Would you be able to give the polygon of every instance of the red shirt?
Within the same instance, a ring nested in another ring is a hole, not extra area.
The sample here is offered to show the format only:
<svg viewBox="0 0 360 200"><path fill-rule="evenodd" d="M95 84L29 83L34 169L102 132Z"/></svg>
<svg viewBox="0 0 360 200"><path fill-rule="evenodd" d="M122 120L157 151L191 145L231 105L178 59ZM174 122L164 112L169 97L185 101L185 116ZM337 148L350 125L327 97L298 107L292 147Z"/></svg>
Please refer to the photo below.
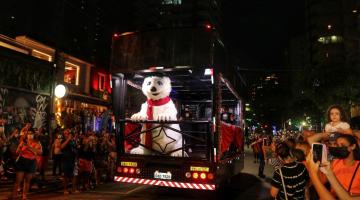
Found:
<svg viewBox="0 0 360 200"><path fill-rule="evenodd" d="M36 158L36 154L30 150L29 151L28 147L36 148L34 149L41 150L42 152L42 147L40 143L36 142L29 142L28 145L22 146L20 150L19 155L23 157L31 160L35 160Z"/></svg>

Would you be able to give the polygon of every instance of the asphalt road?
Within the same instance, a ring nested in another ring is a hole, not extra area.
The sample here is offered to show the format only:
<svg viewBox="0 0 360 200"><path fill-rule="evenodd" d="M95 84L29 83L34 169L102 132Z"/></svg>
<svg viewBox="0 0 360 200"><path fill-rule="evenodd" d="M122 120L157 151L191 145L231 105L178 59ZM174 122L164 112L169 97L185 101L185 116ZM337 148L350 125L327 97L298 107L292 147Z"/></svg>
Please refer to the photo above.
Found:
<svg viewBox="0 0 360 200"><path fill-rule="evenodd" d="M120 183L109 183L101 185L94 190L84 192L77 194L64 195L60 185L48 190L34 192L29 195L29 199L40 200L65 200L69 199L80 200L142 200L180 200L187 199L206 200L229 199L262 200L270 199L269 194L270 182L273 172L270 166L266 164L265 171L266 179L257 178L258 164L253 162L252 153L247 148L245 156L245 167L242 173L239 174L232 179L230 184L226 187L216 192L212 191L187 190L143 185L139 185ZM0 185L0 199L7 199L10 194L12 184L4 185Z"/></svg>

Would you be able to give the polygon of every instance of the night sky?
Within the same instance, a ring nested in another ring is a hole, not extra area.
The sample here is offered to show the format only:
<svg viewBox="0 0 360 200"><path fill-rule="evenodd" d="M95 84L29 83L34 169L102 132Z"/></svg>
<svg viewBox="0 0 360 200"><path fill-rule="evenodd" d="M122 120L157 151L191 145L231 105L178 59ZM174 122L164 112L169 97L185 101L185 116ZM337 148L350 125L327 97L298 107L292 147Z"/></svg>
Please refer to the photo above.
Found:
<svg viewBox="0 0 360 200"><path fill-rule="evenodd" d="M271 68L278 68L284 66L284 55L287 49L288 43L291 37L304 32L305 21L304 20L304 0L297 1L279 0L251 0L247 1L235 0L223 0L223 34L225 43L228 47L230 53L234 64L246 67ZM36 5L23 0L17 1L9 1L0 9L3 17L16 16L15 21L19 22L23 22L24 26L20 23L14 24L20 34L27 34L31 36L37 36L36 32L50 32L54 25L54 16L52 8L53 2L49 2L42 0L40 5ZM104 41L103 50L111 39L111 33L118 32L131 31L131 18L132 10L130 5L132 0L109 0L107 1L100 1L104 9L102 23L102 36ZM81 14L83 10L77 10L77 3L81 1L70 1L64 0L66 5L74 8L73 12L78 12ZM34 38L48 43L52 45L51 40L44 37ZM91 16L91 13L85 13L84 16ZM30 6L32 11L26 10ZM28 33L21 31L22 29L28 31ZM8 33L1 31L2 35Z"/></svg>
<svg viewBox="0 0 360 200"><path fill-rule="evenodd" d="M245 67L274 68L281 68L284 64L284 54L288 45L288 42L291 37L304 32L305 22L304 1L270 0L257 0L245 1L233 0L231 1L224 1L224 15L223 19L224 29L224 38L236 63Z"/></svg>

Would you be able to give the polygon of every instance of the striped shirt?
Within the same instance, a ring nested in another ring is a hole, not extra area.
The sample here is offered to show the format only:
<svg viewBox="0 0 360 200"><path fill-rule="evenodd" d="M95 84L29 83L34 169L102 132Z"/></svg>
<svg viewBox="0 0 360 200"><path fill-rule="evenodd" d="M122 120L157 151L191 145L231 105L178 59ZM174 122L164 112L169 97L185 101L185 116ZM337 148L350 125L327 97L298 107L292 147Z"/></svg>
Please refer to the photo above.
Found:
<svg viewBox="0 0 360 200"><path fill-rule="evenodd" d="M308 173L305 167L302 163L293 162L291 163L287 163L282 166L281 169L283 176L286 189L287 196L289 200L301 200L305 199L305 188L306 184L309 179ZM279 192L277 196L277 199L285 200L285 194L283 190L283 187L279 169L277 169L274 173L273 178L271 182L272 186L273 186L279 189Z"/></svg>

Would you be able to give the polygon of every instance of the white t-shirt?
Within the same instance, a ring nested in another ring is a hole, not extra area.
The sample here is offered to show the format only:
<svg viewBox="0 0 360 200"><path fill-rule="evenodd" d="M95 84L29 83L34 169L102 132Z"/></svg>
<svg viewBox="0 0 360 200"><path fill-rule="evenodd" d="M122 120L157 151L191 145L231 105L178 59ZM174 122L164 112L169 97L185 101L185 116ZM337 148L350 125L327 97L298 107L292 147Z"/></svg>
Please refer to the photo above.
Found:
<svg viewBox="0 0 360 200"><path fill-rule="evenodd" d="M345 129L349 129L350 127L350 125L346 122L341 122L336 125L332 125L332 122L330 122L326 124L325 128L325 132L338 132L338 130L339 128L345 130Z"/></svg>

